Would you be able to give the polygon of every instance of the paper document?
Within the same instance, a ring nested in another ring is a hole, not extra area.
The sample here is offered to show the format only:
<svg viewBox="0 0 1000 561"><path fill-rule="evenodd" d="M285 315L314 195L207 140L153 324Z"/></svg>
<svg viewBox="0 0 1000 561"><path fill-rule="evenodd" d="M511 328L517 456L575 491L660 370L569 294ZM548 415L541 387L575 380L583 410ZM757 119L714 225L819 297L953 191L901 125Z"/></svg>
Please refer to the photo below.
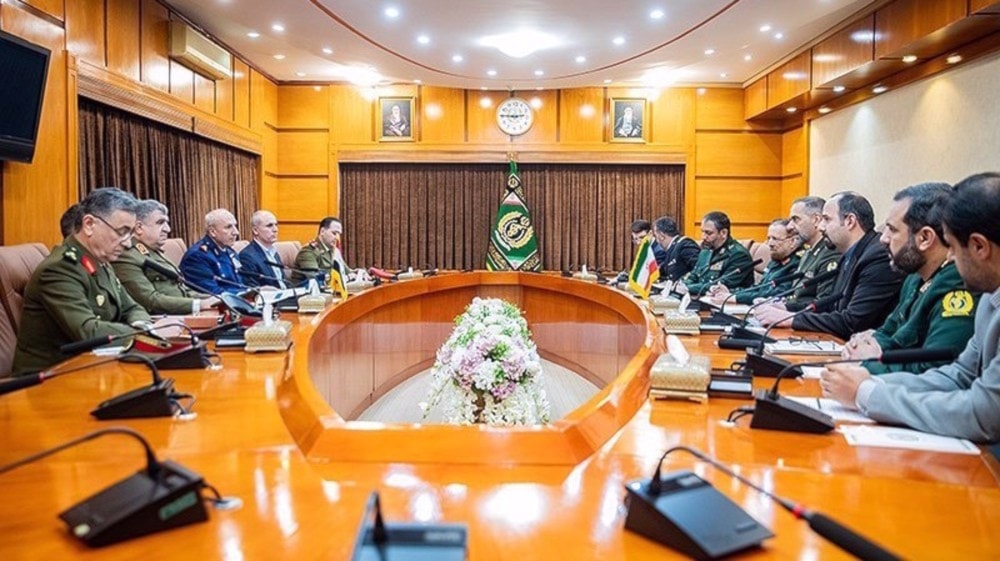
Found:
<svg viewBox="0 0 1000 561"><path fill-rule="evenodd" d="M772 354L792 354L821 355L840 356L843 346L833 341L803 340L780 340L774 343L768 343L765 347L766 351Z"/></svg>
<svg viewBox="0 0 1000 561"><path fill-rule="evenodd" d="M803 373L802 379L818 379L821 377L821 373L825 367L819 366L801 366L800 368Z"/></svg>
<svg viewBox="0 0 1000 561"><path fill-rule="evenodd" d="M834 400L826 398L782 396L788 399L809 407L820 411L832 417L834 421L852 423L875 423L875 421L869 418L856 409L850 407L846 407Z"/></svg>
<svg viewBox="0 0 1000 561"><path fill-rule="evenodd" d="M733 302L727 302L722 310L725 313L732 315L744 315L749 311L750 305ZM704 296L698 299L704 303L720 308L720 304L716 302L711 298L707 296Z"/></svg>
<svg viewBox="0 0 1000 561"><path fill-rule="evenodd" d="M108 357L117 355L125 352L126 348L123 346L108 346L104 347L99 347L92 350L91 354L102 357Z"/></svg>
<svg viewBox="0 0 1000 561"><path fill-rule="evenodd" d="M914 430L887 426L863 425L845 425L839 428L850 445L906 449L972 455L980 455L980 449L968 440L929 434Z"/></svg>

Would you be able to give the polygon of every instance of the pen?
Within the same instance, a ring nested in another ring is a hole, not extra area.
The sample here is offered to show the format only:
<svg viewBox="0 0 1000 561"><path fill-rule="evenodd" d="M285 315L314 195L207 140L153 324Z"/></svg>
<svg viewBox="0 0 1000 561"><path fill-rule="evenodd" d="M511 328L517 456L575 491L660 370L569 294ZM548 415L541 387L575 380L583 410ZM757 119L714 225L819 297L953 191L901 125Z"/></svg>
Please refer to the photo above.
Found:
<svg viewBox="0 0 1000 561"><path fill-rule="evenodd" d="M816 399L817 405L817 409L820 410L822 409L821 402L821 398L817 397Z"/></svg>

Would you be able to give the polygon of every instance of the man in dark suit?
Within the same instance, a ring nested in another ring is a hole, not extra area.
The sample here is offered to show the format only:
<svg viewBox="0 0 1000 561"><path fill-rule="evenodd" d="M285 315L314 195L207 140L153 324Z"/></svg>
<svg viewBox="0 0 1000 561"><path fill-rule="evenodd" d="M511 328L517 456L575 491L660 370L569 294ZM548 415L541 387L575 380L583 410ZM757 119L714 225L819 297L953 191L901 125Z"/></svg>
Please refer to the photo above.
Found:
<svg viewBox="0 0 1000 561"><path fill-rule="evenodd" d="M658 244L663 250L662 260L657 255L660 268L660 279L675 281L687 274L696 264L701 250L698 244L693 240L681 234L675 220L667 215L657 219L653 226L653 234Z"/></svg>
<svg viewBox="0 0 1000 561"><path fill-rule="evenodd" d="M269 286L277 288L287 288L279 254L274 247L278 233L278 222L274 214L265 210L258 210L252 215L251 222L253 240L238 254L241 265L240 274L243 283L249 286Z"/></svg>
<svg viewBox="0 0 1000 561"><path fill-rule="evenodd" d="M639 219L634 221L630 226L630 232L632 241L634 246L638 246L651 232L652 226L650 222L644 219ZM666 254L664 248L654 239L651 246L657 265L661 265L665 262Z"/></svg>
<svg viewBox="0 0 1000 561"><path fill-rule="evenodd" d="M780 304L759 307L756 316L763 325L790 326L797 330L818 331L830 333L846 340L854 333L880 326L896 305L905 275L891 267L889 255L874 229L874 212L868 200L855 192L840 192L830 198L824 206L821 228L825 235L843 255L838 266L839 271L832 294L839 295L839 299L816 310L804 312L790 320L787 310Z"/></svg>

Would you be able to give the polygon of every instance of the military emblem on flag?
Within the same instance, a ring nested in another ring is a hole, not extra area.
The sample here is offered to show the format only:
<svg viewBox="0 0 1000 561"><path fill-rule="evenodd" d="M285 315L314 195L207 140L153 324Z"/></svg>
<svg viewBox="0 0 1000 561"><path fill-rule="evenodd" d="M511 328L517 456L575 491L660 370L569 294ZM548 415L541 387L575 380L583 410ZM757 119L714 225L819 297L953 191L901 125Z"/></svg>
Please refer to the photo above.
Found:
<svg viewBox="0 0 1000 561"><path fill-rule="evenodd" d="M509 270L536 271L542 270L537 243L529 211L525 202L521 181L518 175L516 162L511 161L505 193L497 213L486 256L486 269L492 271L505 271Z"/></svg>
<svg viewBox="0 0 1000 561"><path fill-rule="evenodd" d="M629 286L644 299L648 299L652 285L659 277L659 268L655 258L652 246L652 236L646 236L638 247L634 262L629 277Z"/></svg>

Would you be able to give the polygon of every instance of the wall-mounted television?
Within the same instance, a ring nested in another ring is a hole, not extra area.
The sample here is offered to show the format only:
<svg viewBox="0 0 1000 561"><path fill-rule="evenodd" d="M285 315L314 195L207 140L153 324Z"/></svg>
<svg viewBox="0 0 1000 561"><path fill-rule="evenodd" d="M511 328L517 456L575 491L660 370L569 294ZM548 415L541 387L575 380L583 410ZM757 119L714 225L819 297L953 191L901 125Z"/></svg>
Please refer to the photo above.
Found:
<svg viewBox="0 0 1000 561"><path fill-rule="evenodd" d="M31 162L34 154L46 81L50 51L7 33L0 31L0 160Z"/></svg>

